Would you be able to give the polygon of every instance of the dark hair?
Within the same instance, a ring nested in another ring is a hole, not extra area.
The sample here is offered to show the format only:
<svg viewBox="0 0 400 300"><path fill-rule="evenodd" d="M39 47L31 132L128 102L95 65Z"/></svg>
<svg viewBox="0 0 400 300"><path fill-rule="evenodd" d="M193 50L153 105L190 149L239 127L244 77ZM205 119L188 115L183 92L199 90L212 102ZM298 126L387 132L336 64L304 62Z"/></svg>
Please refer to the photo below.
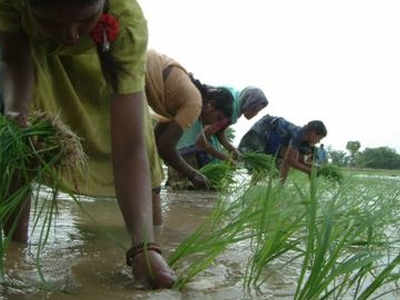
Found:
<svg viewBox="0 0 400 300"><path fill-rule="evenodd" d="M121 72L128 72L124 68L122 64L113 57L110 51L103 51L103 45L97 43L97 51L99 59L102 72L106 82L110 84L114 92L118 90L119 80L118 74ZM67 1L65 0L28 0L31 6L35 7L39 7L45 5L60 3L64 2L66 5ZM72 2L78 4L87 5L91 5L101 0L68 0L68 5ZM108 12L109 8L109 0L105 0L104 10L103 11L104 13Z"/></svg>
<svg viewBox="0 0 400 300"><path fill-rule="evenodd" d="M195 79L191 73L189 75L192 82L198 89L200 91L202 98L204 104L210 102L214 106L216 110L223 112L226 117L230 119L232 117L233 109L233 102L234 100L232 95L228 89L221 87L214 87L209 85L203 84L197 79Z"/></svg>
<svg viewBox="0 0 400 300"><path fill-rule="evenodd" d="M306 125L305 126L306 131L313 131L318 135L324 137L327 135L327 130L323 122L318 120L313 120L315 121L311 121Z"/></svg>
<svg viewBox="0 0 400 300"><path fill-rule="evenodd" d="M215 108L216 109L223 112L226 117L230 119L232 117L233 109L233 102L234 100L232 95L229 90L225 88L220 87L218 88L213 88L209 89L208 94L208 98L207 96L206 101L211 101Z"/></svg>

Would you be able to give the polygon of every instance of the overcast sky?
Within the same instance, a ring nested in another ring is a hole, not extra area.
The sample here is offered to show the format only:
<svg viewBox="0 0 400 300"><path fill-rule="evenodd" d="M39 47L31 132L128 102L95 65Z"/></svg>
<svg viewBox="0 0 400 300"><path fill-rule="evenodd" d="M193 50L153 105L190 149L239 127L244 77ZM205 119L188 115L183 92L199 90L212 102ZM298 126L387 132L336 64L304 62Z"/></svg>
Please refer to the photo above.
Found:
<svg viewBox="0 0 400 300"><path fill-rule="evenodd" d="M363 148L388 146L400 152L400 117L399 113L400 87L400 0L337 0L331 1L315 0L146 0L139 0L149 24L149 46L175 59L204 83L219 85L230 85L240 89L248 85L261 87L271 104L249 122L242 117L234 127L238 141L254 122L267 113L283 117L300 126L314 119L323 120L328 129L328 135L322 142L338 150L344 150L348 140L359 140Z"/></svg>

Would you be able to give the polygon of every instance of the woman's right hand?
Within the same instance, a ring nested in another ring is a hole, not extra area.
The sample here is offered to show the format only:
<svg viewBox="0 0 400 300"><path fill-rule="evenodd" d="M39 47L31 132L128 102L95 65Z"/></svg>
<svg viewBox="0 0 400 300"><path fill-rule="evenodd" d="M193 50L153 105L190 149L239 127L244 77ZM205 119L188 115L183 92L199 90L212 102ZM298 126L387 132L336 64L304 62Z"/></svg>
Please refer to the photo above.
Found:
<svg viewBox="0 0 400 300"><path fill-rule="evenodd" d="M138 254L134 257L133 274L136 280L145 285L145 287L155 289L163 289L172 288L176 280L176 275L174 271L169 267L167 263L164 259L159 253L155 251L150 250Z"/></svg>
<svg viewBox="0 0 400 300"><path fill-rule="evenodd" d="M210 183L207 177L204 175L196 171L194 171L189 178L190 180L193 184L196 189L200 189L207 190L210 188Z"/></svg>
<svg viewBox="0 0 400 300"><path fill-rule="evenodd" d="M234 150L233 152L232 150L232 156L233 160L237 161L241 159L242 155L239 150L235 149Z"/></svg>

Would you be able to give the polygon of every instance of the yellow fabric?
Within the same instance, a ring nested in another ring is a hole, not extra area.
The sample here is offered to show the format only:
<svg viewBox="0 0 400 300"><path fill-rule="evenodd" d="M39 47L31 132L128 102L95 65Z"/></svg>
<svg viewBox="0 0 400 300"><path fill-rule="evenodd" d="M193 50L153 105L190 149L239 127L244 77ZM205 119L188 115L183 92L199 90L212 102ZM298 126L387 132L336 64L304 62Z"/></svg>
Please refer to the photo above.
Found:
<svg viewBox="0 0 400 300"><path fill-rule="evenodd" d="M183 129L189 128L200 116L202 105L202 99L199 91L192 82L186 70L177 62L165 55L159 53L154 50L149 50L147 54L146 87L146 93L150 107L157 113L171 120L175 120ZM165 82L164 83L163 72L168 66L174 66L171 70Z"/></svg>
<svg viewBox="0 0 400 300"><path fill-rule="evenodd" d="M32 51L36 74L36 86L34 98L34 103L37 108L59 115L63 121L83 139L83 144L89 158L89 166L85 175L78 180L78 192L83 194L111 196L115 195L111 156L110 115L111 88L107 85L102 75L99 61L95 46L89 36L84 36L77 45L70 47L61 46L50 40L43 38L37 28L28 8L23 7L23 0L0 0L0 31L12 31L21 29L27 33L31 41ZM135 0L112 0L110 4L110 13L120 20L121 31L117 39L111 46L112 55L123 64L124 68L130 71L130 74L120 74L120 83L118 93L125 94L144 91L144 80L147 38L147 25L140 8ZM144 128L146 132L146 140L150 162L152 169L152 187L157 187L161 184L162 176L162 171L155 145L153 132L148 112L146 107Z"/></svg>

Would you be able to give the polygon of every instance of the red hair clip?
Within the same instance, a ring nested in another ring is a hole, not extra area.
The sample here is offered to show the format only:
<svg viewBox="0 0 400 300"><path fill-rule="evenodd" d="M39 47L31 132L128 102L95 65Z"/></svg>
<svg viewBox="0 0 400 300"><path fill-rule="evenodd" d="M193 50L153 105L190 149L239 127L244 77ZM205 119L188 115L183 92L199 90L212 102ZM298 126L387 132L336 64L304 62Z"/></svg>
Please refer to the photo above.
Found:
<svg viewBox="0 0 400 300"><path fill-rule="evenodd" d="M98 45L102 45L102 50L105 52L110 50L110 43L115 41L120 31L120 25L118 20L110 14L104 12L100 18L96 25L90 33L90 35L94 42Z"/></svg>

